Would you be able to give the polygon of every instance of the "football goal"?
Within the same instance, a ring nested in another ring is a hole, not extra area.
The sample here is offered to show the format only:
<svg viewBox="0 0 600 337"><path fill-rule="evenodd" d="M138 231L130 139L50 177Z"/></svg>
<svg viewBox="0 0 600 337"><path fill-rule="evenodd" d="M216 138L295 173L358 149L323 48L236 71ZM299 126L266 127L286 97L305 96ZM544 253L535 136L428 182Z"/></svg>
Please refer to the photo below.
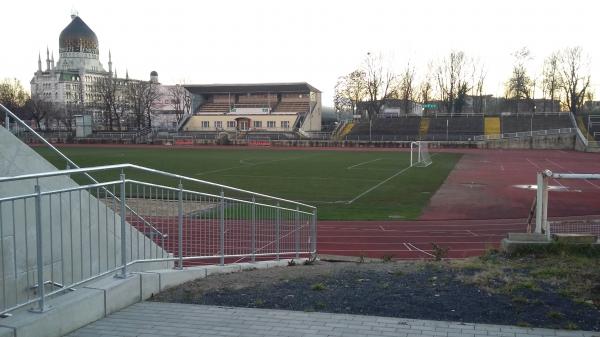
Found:
<svg viewBox="0 0 600 337"><path fill-rule="evenodd" d="M432 160L428 151L428 143L421 141L411 142L411 154L410 159L411 167L426 167L432 164Z"/></svg>
<svg viewBox="0 0 600 337"><path fill-rule="evenodd" d="M536 213L536 222L535 233L545 233L549 239L552 234L585 234L600 235L600 219L593 218L589 218L549 221L548 216L549 186L548 181L551 179L570 179L583 180L597 187L599 186L597 182L591 182L600 180L600 174L559 173L555 173L549 170L545 170L537 173L537 190L535 211Z"/></svg>

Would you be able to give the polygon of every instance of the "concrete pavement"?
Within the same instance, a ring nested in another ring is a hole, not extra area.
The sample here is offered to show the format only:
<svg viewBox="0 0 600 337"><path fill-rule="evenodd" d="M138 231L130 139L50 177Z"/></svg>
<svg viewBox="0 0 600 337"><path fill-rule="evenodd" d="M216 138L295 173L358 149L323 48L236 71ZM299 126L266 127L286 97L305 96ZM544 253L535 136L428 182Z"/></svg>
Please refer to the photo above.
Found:
<svg viewBox="0 0 600 337"><path fill-rule="evenodd" d="M572 331L483 324L476 324L369 316L263 309L237 308L170 303L148 302L141 302L117 312L72 333L67 337L97 337L120 336L154 337L163 336L180 336L187 337L210 336L305 336L317 337L332 336L357 337L393 336L402 337L481 337L485 336L506 337L585 337L600 336L600 332Z"/></svg>

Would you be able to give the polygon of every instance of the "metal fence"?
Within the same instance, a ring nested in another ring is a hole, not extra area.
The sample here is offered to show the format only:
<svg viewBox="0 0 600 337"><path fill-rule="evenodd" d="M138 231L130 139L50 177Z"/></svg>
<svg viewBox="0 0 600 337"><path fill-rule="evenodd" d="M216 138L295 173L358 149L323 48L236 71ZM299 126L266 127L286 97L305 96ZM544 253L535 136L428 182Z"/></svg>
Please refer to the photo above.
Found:
<svg viewBox="0 0 600 337"><path fill-rule="evenodd" d="M249 262L259 259L295 258L316 254L316 208L309 205L134 165L125 164L66 170L0 178L0 187L6 190L16 189L25 192L0 199L0 249L3 253L1 312L6 312L38 301L37 310L43 311L45 298L97 278L115 272L125 278L131 266L142 263L174 264L177 268L201 264ZM116 178L94 184L78 185L68 177L105 170ZM150 182L160 178L172 179L173 184L157 184ZM144 181L127 178L124 172L147 177ZM32 186L31 192L22 190Z"/></svg>

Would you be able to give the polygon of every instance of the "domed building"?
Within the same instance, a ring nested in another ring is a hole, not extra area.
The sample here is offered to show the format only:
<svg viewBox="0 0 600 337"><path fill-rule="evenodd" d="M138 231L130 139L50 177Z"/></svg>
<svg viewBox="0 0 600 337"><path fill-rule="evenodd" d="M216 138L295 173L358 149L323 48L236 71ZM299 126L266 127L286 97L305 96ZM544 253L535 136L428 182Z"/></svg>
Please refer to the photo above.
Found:
<svg viewBox="0 0 600 337"><path fill-rule="evenodd" d="M83 115L91 115L95 129L105 129L107 116L102 86L108 78L117 87L115 99L124 100L126 85L143 82L138 80L129 79L128 74L123 78L118 78L115 69L114 73L110 50L108 54L108 69L105 69L100 60L100 51L98 38L92 29L77 15L71 15L71 21L61 32L59 38L59 58L57 62L54 61L54 54L47 49L46 56L45 68L42 67L41 55L38 56L38 67L30 83L31 87L32 98L44 103L45 108L56 113L48 114L50 127L57 127L64 124L71 125L74 114ZM157 72L153 70L148 83L160 85ZM72 118L67 121L57 119Z"/></svg>

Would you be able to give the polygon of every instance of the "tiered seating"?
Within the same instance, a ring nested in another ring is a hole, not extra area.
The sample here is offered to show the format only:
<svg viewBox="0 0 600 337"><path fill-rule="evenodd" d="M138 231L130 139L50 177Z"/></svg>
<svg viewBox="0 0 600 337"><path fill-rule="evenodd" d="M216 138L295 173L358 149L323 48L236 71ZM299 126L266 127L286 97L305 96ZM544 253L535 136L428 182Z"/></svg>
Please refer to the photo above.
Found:
<svg viewBox="0 0 600 337"><path fill-rule="evenodd" d="M308 112L309 108L310 107L309 102L291 102L281 101L276 107L274 111L277 112Z"/></svg>
<svg viewBox="0 0 600 337"><path fill-rule="evenodd" d="M397 118L375 119L372 121L371 132L372 139L391 140L403 140L418 139L421 119L420 117L407 117L405 118ZM370 128L369 121L363 121L356 123L347 137L349 139L354 139L368 137Z"/></svg>
<svg viewBox="0 0 600 337"><path fill-rule="evenodd" d="M600 115L590 115L584 114L586 115L581 115L577 117L578 123L582 132L587 135L588 139L593 139L600 142Z"/></svg>
<svg viewBox="0 0 600 337"><path fill-rule="evenodd" d="M529 115L505 116L501 117L502 133L510 133L545 130L568 128L574 127L567 113L563 114L557 115Z"/></svg>
<svg viewBox="0 0 600 337"><path fill-rule="evenodd" d="M484 118L477 116L471 117L436 117L430 119L429 132L427 136L427 140L467 140L471 139L475 136L484 134Z"/></svg>
<svg viewBox="0 0 600 337"><path fill-rule="evenodd" d="M208 102L204 104L203 104L198 111L198 113L225 113L229 112L230 107L228 103L218 103Z"/></svg>

